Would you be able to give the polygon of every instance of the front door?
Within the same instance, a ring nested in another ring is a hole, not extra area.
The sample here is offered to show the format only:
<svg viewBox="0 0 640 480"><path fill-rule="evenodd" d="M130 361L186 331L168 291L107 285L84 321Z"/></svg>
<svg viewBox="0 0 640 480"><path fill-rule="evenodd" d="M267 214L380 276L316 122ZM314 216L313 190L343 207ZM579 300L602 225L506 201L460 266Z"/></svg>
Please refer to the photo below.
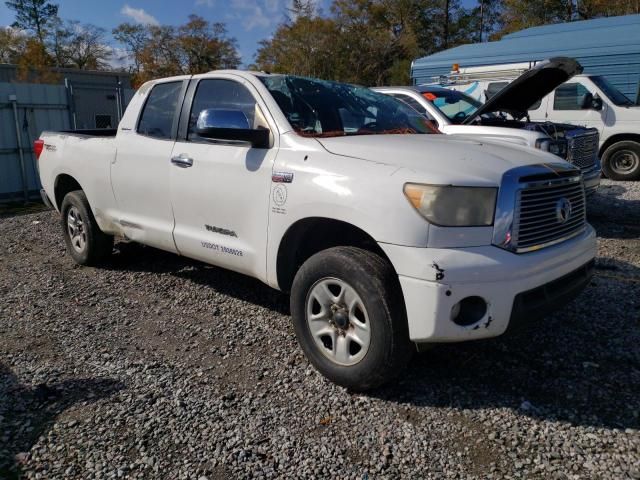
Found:
<svg viewBox="0 0 640 480"><path fill-rule="evenodd" d="M591 108L583 108L583 98L589 93L594 95L598 92L591 92L581 82L570 82L560 86L553 92L547 108L547 119L552 122L557 123L567 123L580 126L597 128L601 135L605 123L606 113L606 103L601 110L595 110Z"/></svg>
<svg viewBox="0 0 640 480"><path fill-rule="evenodd" d="M229 76L218 78L193 79L183 108L190 110L185 111L181 120L181 132L172 152L171 196L175 220L174 239L179 252L184 255L260 278L266 277L266 246L272 169L276 148L254 148L248 143L219 141L199 137L194 129L201 111L213 109L235 114L234 118L246 119L247 128L270 127L262 114L264 109L256 99L257 95L250 83L238 77ZM227 128L238 128L235 123Z"/></svg>
<svg viewBox="0 0 640 480"><path fill-rule="evenodd" d="M111 182L118 209L117 220L126 236L133 240L162 249L175 252L175 246L172 235L174 220L169 192L171 165L170 160L175 140L178 116L178 107L185 84L182 80L155 84L147 98L135 130L121 130L117 137L117 151L115 159L111 166Z"/></svg>

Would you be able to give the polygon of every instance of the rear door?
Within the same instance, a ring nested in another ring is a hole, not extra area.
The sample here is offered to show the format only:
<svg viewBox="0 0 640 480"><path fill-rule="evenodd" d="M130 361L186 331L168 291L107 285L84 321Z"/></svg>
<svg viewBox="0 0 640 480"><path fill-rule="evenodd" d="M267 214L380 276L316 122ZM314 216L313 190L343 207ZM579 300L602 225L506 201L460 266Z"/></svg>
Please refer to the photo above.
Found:
<svg viewBox="0 0 640 480"><path fill-rule="evenodd" d="M180 105L188 82L179 80L158 83L153 86L145 101L134 130L119 130L117 138L117 154L111 166L111 182L118 209L118 221L127 237L139 242L170 251L176 251L172 235L174 220L169 189L170 189L171 155L176 136Z"/></svg>
<svg viewBox="0 0 640 480"><path fill-rule="evenodd" d="M246 79L231 75L222 75L217 78L192 79L183 109L178 140L173 148L172 157L176 162L171 168L171 184L170 189L175 219L174 239L179 252L184 255L260 278L266 278L266 247L272 168L277 148L255 148L246 143L212 140L199 137L194 130L200 112L206 109L232 111L246 118L248 128L266 127L275 131L263 115L266 109L254 87ZM232 124L227 128L238 128ZM272 141L278 137L272 134Z"/></svg>

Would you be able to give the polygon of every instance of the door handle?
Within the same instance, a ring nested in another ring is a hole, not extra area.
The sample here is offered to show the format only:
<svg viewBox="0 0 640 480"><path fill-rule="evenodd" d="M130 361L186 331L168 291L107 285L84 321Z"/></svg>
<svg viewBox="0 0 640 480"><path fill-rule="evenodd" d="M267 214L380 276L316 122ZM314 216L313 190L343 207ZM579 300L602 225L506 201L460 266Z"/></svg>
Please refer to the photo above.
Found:
<svg viewBox="0 0 640 480"><path fill-rule="evenodd" d="M185 154L181 154L171 158L171 163L179 167L183 168L187 168L193 166L193 159L189 157Z"/></svg>

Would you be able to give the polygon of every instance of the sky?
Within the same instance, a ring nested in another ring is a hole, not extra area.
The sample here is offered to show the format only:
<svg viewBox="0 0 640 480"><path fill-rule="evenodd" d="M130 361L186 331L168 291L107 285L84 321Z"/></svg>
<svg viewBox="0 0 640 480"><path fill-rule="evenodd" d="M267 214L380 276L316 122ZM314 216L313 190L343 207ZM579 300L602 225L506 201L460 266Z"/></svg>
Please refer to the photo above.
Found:
<svg viewBox="0 0 640 480"><path fill-rule="evenodd" d="M186 23L188 15L196 14L210 21L226 23L230 36L237 38L239 51L244 66L252 63L260 40L270 37L276 26L284 20L290 0L108 0L53 0L59 7L59 16L64 20L78 20L83 23L89 23L105 28L108 33L116 26L124 22L178 25ZM6 7L4 0L0 0L0 26L10 25L14 20L14 12ZM319 0L317 5L327 13L330 0ZM118 47L107 34L110 44L114 47ZM463 0L463 5L471 4L473 0Z"/></svg>

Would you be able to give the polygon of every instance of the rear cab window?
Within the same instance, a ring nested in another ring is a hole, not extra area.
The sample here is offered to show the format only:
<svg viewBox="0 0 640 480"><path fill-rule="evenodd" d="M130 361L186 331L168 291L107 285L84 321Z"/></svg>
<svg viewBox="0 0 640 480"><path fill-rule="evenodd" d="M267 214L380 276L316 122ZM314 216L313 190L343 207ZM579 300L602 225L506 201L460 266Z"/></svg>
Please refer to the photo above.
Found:
<svg viewBox="0 0 640 480"><path fill-rule="evenodd" d="M178 105L180 98L183 82L181 81L161 83L155 85L152 89L146 101L139 119L137 130L139 134L159 139L171 139Z"/></svg>

